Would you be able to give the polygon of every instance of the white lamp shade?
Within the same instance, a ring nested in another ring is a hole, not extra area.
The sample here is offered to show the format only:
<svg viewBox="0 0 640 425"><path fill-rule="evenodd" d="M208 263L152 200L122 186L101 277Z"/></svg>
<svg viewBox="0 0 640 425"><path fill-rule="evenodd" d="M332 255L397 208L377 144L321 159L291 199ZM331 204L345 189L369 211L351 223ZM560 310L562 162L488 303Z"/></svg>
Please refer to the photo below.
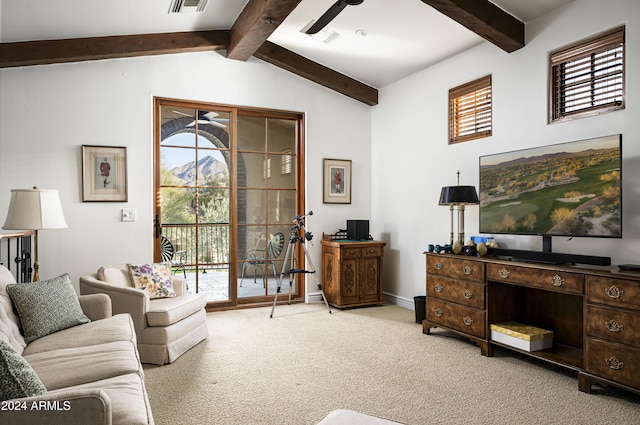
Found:
<svg viewBox="0 0 640 425"><path fill-rule="evenodd" d="M9 208L3 229L8 230L37 230L67 228L68 226L65 220L57 190L39 189L35 188L33 189L15 189L11 190L11 196Z"/></svg>

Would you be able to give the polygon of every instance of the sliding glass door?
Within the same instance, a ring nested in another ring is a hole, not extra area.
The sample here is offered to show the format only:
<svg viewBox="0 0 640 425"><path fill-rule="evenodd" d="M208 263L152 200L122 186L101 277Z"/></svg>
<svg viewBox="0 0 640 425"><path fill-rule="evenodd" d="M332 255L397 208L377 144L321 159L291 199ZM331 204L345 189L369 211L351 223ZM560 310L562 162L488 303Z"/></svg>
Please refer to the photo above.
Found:
<svg viewBox="0 0 640 425"><path fill-rule="evenodd" d="M156 99L156 141L155 170L156 176L155 231L156 261L172 261L174 272L186 277L190 291L206 293L210 306L228 307L240 304L267 303L272 300L282 268L292 220L302 210L304 203L302 177L302 114L267 111L162 99ZM298 283L293 297L302 297L304 285Z"/></svg>

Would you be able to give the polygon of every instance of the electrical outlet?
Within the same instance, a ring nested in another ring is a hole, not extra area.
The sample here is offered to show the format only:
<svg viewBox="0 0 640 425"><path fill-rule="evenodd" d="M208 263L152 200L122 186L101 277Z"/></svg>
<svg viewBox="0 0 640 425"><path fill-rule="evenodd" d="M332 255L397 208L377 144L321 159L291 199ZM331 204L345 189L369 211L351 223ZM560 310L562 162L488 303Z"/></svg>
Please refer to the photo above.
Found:
<svg viewBox="0 0 640 425"><path fill-rule="evenodd" d="M125 222L135 222L136 220L136 209L122 209L122 221Z"/></svg>

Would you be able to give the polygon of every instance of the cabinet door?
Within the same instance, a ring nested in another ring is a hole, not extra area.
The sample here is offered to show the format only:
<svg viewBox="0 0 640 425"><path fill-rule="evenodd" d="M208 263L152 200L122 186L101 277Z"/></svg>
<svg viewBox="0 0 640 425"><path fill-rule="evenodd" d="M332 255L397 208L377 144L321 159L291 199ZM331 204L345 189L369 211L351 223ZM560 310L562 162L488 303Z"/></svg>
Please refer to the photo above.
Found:
<svg viewBox="0 0 640 425"><path fill-rule="evenodd" d="M345 259L341 261L341 291L342 299L344 304L359 302L358 283L358 259Z"/></svg>
<svg viewBox="0 0 640 425"><path fill-rule="evenodd" d="M360 302L378 301L379 294L380 272L380 263L379 257L374 258L362 258L362 271L360 276L359 287L360 291L359 298Z"/></svg>
<svg viewBox="0 0 640 425"><path fill-rule="evenodd" d="M323 246L322 263L323 261L322 268L323 289L328 300L328 301L333 303L337 302L337 297L339 293L339 266L336 261L333 249L329 248Z"/></svg>

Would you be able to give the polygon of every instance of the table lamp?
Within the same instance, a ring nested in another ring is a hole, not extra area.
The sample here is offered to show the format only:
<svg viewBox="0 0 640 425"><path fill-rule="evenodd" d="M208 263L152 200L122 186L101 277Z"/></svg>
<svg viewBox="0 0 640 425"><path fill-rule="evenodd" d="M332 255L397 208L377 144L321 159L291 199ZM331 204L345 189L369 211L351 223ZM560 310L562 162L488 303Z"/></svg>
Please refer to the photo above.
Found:
<svg viewBox="0 0 640 425"><path fill-rule="evenodd" d="M12 189L10 203L6 219L2 228L6 230L34 230L35 259L33 268L34 272L33 281L39 281L38 244L38 230L43 230L64 228L68 227L64 217L58 193L58 190L39 189L35 187L32 189Z"/></svg>
<svg viewBox="0 0 640 425"><path fill-rule="evenodd" d="M465 205L477 205L479 202L476 190L474 186L460 186L459 183L460 172L458 170L457 174L458 186L447 186L442 188L439 203L439 205L449 206L451 215L450 222L450 244L453 245L454 239L454 208L457 207L458 211L458 241L464 246L464 215Z"/></svg>

